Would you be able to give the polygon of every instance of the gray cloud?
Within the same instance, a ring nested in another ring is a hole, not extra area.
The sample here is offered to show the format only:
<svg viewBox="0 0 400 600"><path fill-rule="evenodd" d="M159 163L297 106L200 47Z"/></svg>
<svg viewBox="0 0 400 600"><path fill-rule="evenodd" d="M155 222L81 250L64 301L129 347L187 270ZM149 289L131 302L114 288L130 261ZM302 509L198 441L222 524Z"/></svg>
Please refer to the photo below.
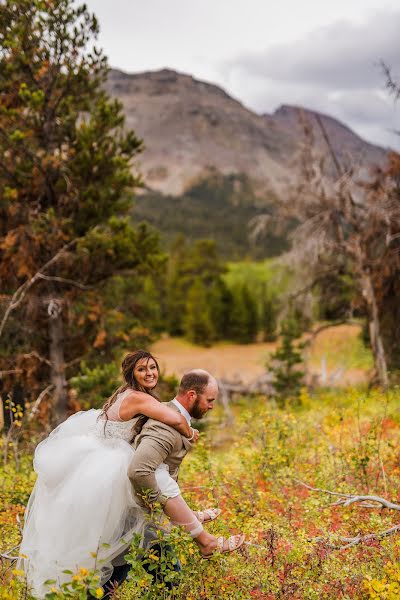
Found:
<svg viewBox="0 0 400 600"><path fill-rule="evenodd" d="M306 38L290 44L282 44L270 47L265 53L250 53L227 64L228 68L238 68L257 76L265 76L276 81L287 81L305 83L324 88L340 87L353 88L369 86L377 82L379 78L378 62L382 59L390 65L400 67L400 12L395 13L378 13L372 21L359 25L342 21L320 28L310 33Z"/></svg>
<svg viewBox="0 0 400 600"><path fill-rule="evenodd" d="M308 36L294 43L276 45L261 53L248 53L221 66L228 86L239 97L246 89L246 102L253 109L270 112L281 104L295 104L327 113L342 120L362 136L375 142L400 148L400 138L393 135L390 130L399 129L398 112L393 102L384 91L385 81L379 64L382 59L393 69L394 75L400 76L400 12L376 13L374 18L363 24L356 24L344 21L339 21L311 32Z"/></svg>

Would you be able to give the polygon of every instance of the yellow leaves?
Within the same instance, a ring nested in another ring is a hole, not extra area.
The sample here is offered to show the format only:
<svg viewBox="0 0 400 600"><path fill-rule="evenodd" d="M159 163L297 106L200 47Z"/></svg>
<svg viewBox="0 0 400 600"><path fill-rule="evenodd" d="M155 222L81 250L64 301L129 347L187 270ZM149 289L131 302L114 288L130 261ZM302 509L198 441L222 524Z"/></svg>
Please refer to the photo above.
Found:
<svg viewBox="0 0 400 600"><path fill-rule="evenodd" d="M93 347L96 348L104 347L107 335L107 334L105 330L100 330L97 335L93 343Z"/></svg>
<svg viewBox="0 0 400 600"><path fill-rule="evenodd" d="M96 322L99 318L101 314L102 310L102 309L101 305L96 302L94 302L90 304L90 306L89 311L87 316L90 322Z"/></svg>
<svg viewBox="0 0 400 600"><path fill-rule="evenodd" d="M30 276L30 270L28 265L26 264L28 263L21 263L18 269L17 273L18 277L22 277L21 278Z"/></svg>
<svg viewBox="0 0 400 600"><path fill-rule="evenodd" d="M16 245L18 240L18 231L14 229L14 230L9 231L7 235L5 237L1 245L1 246L3 250L7 250L15 248Z"/></svg>
<svg viewBox="0 0 400 600"><path fill-rule="evenodd" d="M6 186L4 189L4 199L7 201L12 201L17 199L18 197L18 191L17 189Z"/></svg>
<svg viewBox="0 0 400 600"><path fill-rule="evenodd" d="M364 590L368 593L368 598L375 600L397 600L400 596L400 564L394 564L390 562L384 567L385 576L379 580L375 578L367 577L367 579L363 581Z"/></svg>
<svg viewBox="0 0 400 600"><path fill-rule="evenodd" d="M11 571L14 576L20 577L24 576L24 572L22 570L16 569L14 569Z"/></svg>
<svg viewBox="0 0 400 600"><path fill-rule="evenodd" d="M40 68L37 73L37 76L40 78L44 76L47 72L49 68L49 61L43 61L43 62Z"/></svg>
<svg viewBox="0 0 400 600"><path fill-rule="evenodd" d="M157 554L151 553L148 556L148 557L150 560L154 560L155 562L159 561L159 556L155 555Z"/></svg>
<svg viewBox="0 0 400 600"><path fill-rule="evenodd" d="M9 139L14 142L21 142L25 137L25 133L18 129L16 129L9 135Z"/></svg>

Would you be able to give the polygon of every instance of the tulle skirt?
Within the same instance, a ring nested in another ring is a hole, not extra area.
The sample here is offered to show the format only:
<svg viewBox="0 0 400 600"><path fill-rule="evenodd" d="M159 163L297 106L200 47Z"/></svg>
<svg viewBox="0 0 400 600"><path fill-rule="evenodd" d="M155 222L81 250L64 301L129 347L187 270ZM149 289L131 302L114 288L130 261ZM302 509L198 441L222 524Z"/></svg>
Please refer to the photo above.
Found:
<svg viewBox="0 0 400 600"><path fill-rule="evenodd" d="M49 437L38 445L35 453L34 466L38 476L25 513L25 523L18 567L24 571L33 594L38 598L43 598L53 585L57 586L71 578L64 570L75 572L81 567L98 571L103 584L112 574L112 561L128 547L135 533L142 534L146 523L146 514L137 502L127 472L134 450L124 439L102 437L95 434L97 421L100 411L92 409L72 416L52 432ZM55 584L44 584L48 580L56 580Z"/></svg>

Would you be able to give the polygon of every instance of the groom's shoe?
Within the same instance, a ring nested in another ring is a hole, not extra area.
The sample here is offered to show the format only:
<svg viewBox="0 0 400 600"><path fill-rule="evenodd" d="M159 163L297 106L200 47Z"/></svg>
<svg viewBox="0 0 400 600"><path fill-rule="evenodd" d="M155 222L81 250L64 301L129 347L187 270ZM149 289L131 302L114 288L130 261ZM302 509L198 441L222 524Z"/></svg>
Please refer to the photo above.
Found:
<svg viewBox="0 0 400 600"><path fill-rule="evenodd" d="M150 565L146 563L145 559L142 565L143 569L152 577L154 583L164 583L167 589L170 590L177 585L174 581L164 581L164 576L168 574L169 571L180 572L182 571L181 564L172 547L166 542L162 541L158 541L150 546L152 554L153 554L160 558L163 557L167 557L169 569L162 571L161 566L157 569L149 569Z"/></svg>
<svg viewBox="0 0 400 600"><path fill-rule="evenodd" d="M170 590L176 585L174 581L166 582L164 580L164 576L170 571L181 572L182 570L181 564L173 549L167 541L159 538L159 531L161 530L166 536L168 532L158 527L153 523L149 523L145 529L144 536L144 547L142 567L152 578L153 583L160 583L164 581L166 587ZM166 558L169 569L163 572L161 570L161 566L157 569L149 569L150 565L146 559L146 552L151 548L151 553L161 558Z"/></svg>
<svg viewBox="0 0 400 600"><path fill-rule="evenodd" d="M114 567L113 573L109 581L104 584L103 589L105 593L102 599L107 599L111 597L116 588L120 586L126 579L129 573L130 569L130 564L125 564L123 565Z"/></svg>
<svg viewBox="0 0 400 600"><path fill-rule="evenodd" d="M129 563L123 565L114 567L113 572L110 578L103 586L104 595L102 596L103 600L110 599L115 591L126 579L129 573L130 567ZM87 600L95 600L95 597L89 593L87 595Z"/></svg>

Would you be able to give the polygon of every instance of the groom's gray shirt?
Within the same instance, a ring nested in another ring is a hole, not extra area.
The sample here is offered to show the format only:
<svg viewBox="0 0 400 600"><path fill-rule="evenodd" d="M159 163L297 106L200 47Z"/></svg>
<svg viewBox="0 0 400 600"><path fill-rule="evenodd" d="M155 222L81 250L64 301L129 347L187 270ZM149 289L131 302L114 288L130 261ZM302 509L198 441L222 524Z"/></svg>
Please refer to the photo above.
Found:
<svg viewBox="0 0 400 600"><path fill-rule="evenodd" d="M172 478L177 482L180 465L182 461L192 444L174 428L153 419L148 419L134 440L133 445L135 452L127 473L139 498L145 497L150 504L157 502L164 505L168 498L163 496L156 480L155 471L161 463L167 464ZM179 411L175 404L168 401L167 405L174 410Z"/></svg>

